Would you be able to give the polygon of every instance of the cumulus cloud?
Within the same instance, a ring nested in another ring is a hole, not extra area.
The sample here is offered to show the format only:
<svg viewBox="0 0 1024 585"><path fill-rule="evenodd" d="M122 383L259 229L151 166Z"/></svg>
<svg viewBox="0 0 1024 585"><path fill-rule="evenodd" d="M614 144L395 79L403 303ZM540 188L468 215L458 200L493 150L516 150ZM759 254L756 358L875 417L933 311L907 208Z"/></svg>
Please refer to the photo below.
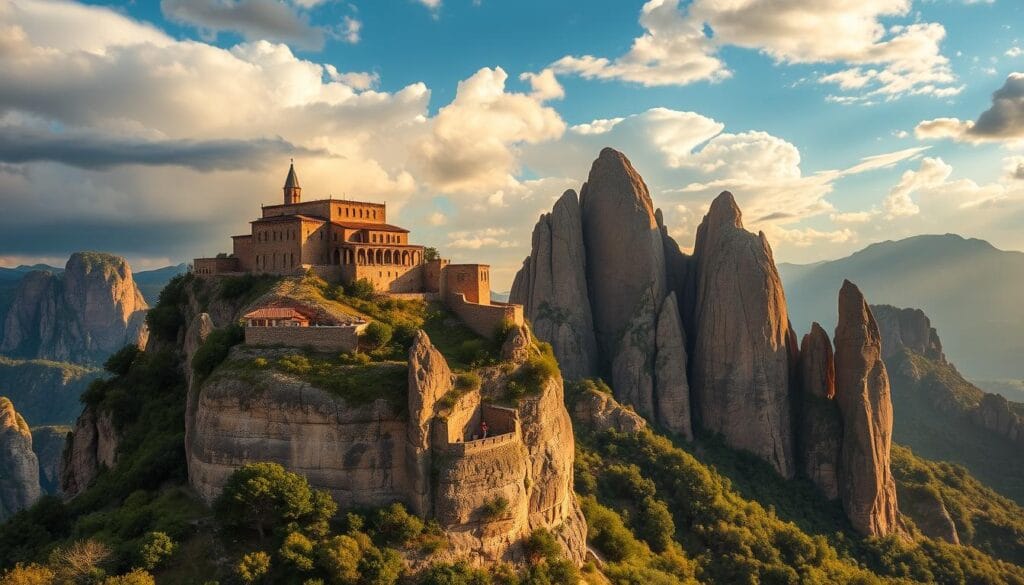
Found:
<svg viewBox="0 0 1024 585"><path fill-rule="evenodd" d="M939 158L924 158L918 170L909 170L904 173L898 183L890 192L884 201L883 206L889 218L904 216L915 215L920 212L920 208L915 204L911 196L919 190L931 188L944 184L953 171L952 167Z"/></svg>
<svg viewBox="0 0 1024 585"><path fill-rule="evenodd" d="M516 150L518 145L536 143L557 139L565 130L565 123L554 109L543 104L550 94L525 94L506 91L505 85L508 75L499 67L481 69L468 79L459 82L455 98L452 103L442 108L430 122L430 131L418 145L416 155L417 163L427 181L438 190L451 193L464 192L472 193L489 192L515 182L513 175L518 169Z"/></svg>
<svg viewBox="0 0 1024 585"><path fill-rule="evenodd" d="M942 24L918 22L886 28L881 19L909 16L909 0L824 0L812 3L799 0L695 0L684 11L677 0L649 0L641 11L640 22L645 30L627 53L615 59L591 56L565 56L552 65L556 72L576 74L588 78L625 80L648 86L689 84L697 81L722 79L730 73L716 53L721 46L737 46L759 51L781 63L798 64L810 63L841 64L844 68L819 76L819 82L838 86L843 91L857 91L857 96L834 96L833 101L851 103L879 97L888 99L909 94L926 94L942 97L958 94L963 88L955 85L956 78L940 47L946 33Z"/></svg>
<svg viewBox="0 0 1024 585"><path fill-rule="evenodd" d="M982 113L976 121L964 121L954 118L941 118L924 121L918 124L915 130L917 137L929 139L946 138L966 142L1018 141L1024 139L1024 73L1015 72L1010 74L1002 87L993 94L991 107Z"/></svg>
<svg viewBox="0 0 1024 585"><path fill-rule="evenodd" d="M566 56L553 63L552 67L556 72L576 74L591 79L618 79L647 86L682 85L697 81L722 79L730 76L724 64L714 54L715 48L698 21L688 18L680 11L678 0L650 0L641 8L640 23L645 31L643 35L635 39L630 50L625 54L615 59L591 56Z"/></svg>
<svg viewBox="0 0 1024 585"><path fill-rule="evenodd" d="M324 44L324 31L311 25L307 18L283 2L276 0L161 0L161 9L165 17L171 20L199 28L201 32L213 36L222 31L235 31L249 40L268 40L284 42L301 48L320 49ZM358 41L358 28L355 35Z"/></svg>

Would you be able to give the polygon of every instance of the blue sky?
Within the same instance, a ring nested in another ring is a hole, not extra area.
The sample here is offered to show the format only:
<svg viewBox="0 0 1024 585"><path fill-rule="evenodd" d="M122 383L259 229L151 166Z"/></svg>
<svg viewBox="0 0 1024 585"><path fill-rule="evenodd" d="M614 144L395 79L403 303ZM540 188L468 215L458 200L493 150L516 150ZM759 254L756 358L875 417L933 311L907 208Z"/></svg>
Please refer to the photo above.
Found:
<svg viewBox="0 0 1024 585"><path fill-rule="evenodd" d="M308 196L337 195L387 201L414 237L458 260L491 262L497 285L507 284L528 248L533 222L565 188L578 188L601 145L624 151L644 176L674 235L687 248L707 203L722 188L734 190L750 228L766 231L780 261L805 262L844 255L877 240L948 231L988 239L1002 248L1024 249L1024 148L1024 79L1012 75L1024 69L1023 3L1006 0L865 0L859 3L823 0L810 9L795 0L593 2L481 1L183 0L78 3L52 0L10 0L0 11L0 68L13 82L0 89L0 128L9 147L0 149L0 194L12 212L0 220L0 264L59 259L77 248L106 248L147 267L217 252L258 212L258 203L276 200L289 157L295 156Z"/></svg>

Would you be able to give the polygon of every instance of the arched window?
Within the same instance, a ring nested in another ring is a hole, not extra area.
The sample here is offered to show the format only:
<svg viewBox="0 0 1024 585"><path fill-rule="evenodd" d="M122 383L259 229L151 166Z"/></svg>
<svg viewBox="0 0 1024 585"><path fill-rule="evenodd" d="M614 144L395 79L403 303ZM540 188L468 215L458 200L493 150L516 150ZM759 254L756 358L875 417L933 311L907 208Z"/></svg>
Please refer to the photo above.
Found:
<svg viewBox="0 0 1024 585"><path fill-rule="evenodd" d="M341 257L339 249L335 249L333 253L333 264L338 265L341 263Z"/></svg>
<svg viewBox="0 0 1024 585"><path fill-rule="evenodd" d="M359 249L357 252L357 265L365 265L367 262L366 251L363 249Z"/></svg>
<svg viewBox="0 0 1024 585"><path fill-rule="evenodd" d="M386 264L391 264L392 262L392 255L391 250L386 250L384 253L383 262Z"/></svg>
<svg viewBox="0 0 1024 585"><path fill-rule="evenodd" d="M378 265L383 263L383 255L382 251L383 250L377 249L375 253L375 261Z"/></svg>

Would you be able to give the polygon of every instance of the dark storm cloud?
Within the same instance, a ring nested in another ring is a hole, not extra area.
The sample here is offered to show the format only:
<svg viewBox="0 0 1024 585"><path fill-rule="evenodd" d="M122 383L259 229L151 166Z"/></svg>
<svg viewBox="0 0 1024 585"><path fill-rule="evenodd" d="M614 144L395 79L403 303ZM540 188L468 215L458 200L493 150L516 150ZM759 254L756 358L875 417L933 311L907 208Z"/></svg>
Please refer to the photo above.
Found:
<svg viewBox="0 0 1024 585"><path fill-rule="evenodd" d="M113 137L90 133L62 133L10 126L0 126L0 163L56 162L79 168L101 170L124 165L175 166L187 167L201 171L226 170L261 167L267 159L293 155L312 156L325 156L326 152L298 147L280 138L249 140L169 140L153 141L131 138Z"/></svg>
<svg viewBox="0 0 1024 585"><path fill-rule="evenodd" d="M1024 137L1024 73L1013 73L1007 79L1003 86L993 94L992 105L989 109L981 114L977 121L968 131L969 135L986 138L1019 138Z"/></svg>
<svg viewBox="0 0 1024 585"><path fill-rule="evenodd" d="M290 6L278 0L161 0L161 9L168 19L195 26L201 29L216 32L226 30L238 32L248 40L265 39L279 41L309 49L321 49L324 43L324 34L322 30L312 26Z"/></svg>
<svg viewBox="0 0 1024 585"><path fill-rule="evenodd" d="M75 251L96 250L128 255L141 256L168 257L176 260L187 260L202 252L202 245L213 233L229 233L228 229L221 224L213 225L197 220L193 222L153 222L109 221L84 219L77 221L73 219L63 221L26 223L9 216L0 220L0 250L7 255L64 257ZM226 241L226 246L230 246L230 241Z"/></svg>

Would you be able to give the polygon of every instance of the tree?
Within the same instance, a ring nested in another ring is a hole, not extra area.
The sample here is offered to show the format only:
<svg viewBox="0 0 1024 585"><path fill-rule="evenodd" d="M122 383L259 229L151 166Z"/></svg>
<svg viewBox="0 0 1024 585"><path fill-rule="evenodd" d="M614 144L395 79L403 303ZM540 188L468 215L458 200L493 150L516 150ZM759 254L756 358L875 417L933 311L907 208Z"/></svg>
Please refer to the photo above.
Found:
<svg viewBox="0 0 1024 585"><path fill-rule="evenodd" d="M423 253L424 261L429 262L441 259L438 251L435 247L425 247Z"/></svg>
<svg viewBox="0 0 1024 585"><path fill-rule="evenodd" d="M391 340L393 333L392 327L386 323L379 321L373 321L367 325L363 334L364 340L370 345L372 349L378 349L388 344Z"/></svg>
<svg viewBox="0 0 1024 585"><path fill-rule="evenodd" d="M352 585L356 583L359 577L359 562L362 556L362 549L356 539L347 535L336 536L321 543L317 549L317 565L328 574L331 582L337 585Z"/></svg>
<svg viewBox="0 0 1024 585"><path fill-rule="evenodd" d="M372 523L378 534L385 542L393 544L404 545L421 534L425 526L421 519L408 513L405 507L400 503L394 503L389 506L377 510L373 517Z"/></svg>
<svg viewBox="0 0 1024 585"><path fill-rule="evenodd" d="M345 289L350 296L363 300L371 300L375 291L373 283L365 278L361 278L350 283Z"/></svg>
<svg viewBox="0 0 1024 585"><path fill-rule="evenodd" d="M313 551L314 545L312 541L300 532L292 532L287 535L284 541L279 552L281 558L287 561L296 567L299 571L309 571L313 569Z"/></svg>
<svg viewBox="0 0 1024 585"><path fill-rule="evenodd" d="M373 547L364 552L363 556L359 563L360 585L393 585L397 582L402 570L402 560L396 551L388 548L380 549Z"/></svg>
<svg viewBox="0 0 1024 585"><path fill-rule="evenodd" d="M50 585L54 582L55 574L52 570L44 566L36 564L25 565L19 564L0 575L0 585Z"/></svg>
<svg viewBox="0 0 1024 585"><path fill-rule="evenodd" d="M214 505L216 515L223 524L228 527L255 529L262 543L268 531L285 528L289 523L314 524L325 522L336 512L337 506L329 496L316 496L305 478L287 471L280 465L273 463L254 463L243 467L233 473Z"/></svg>
<svg viewBox="0 0 1024 585"><path fill-rule="evenodd" d="M142 569L135 569L124 575L106 578L101 585L156 585L154 577L149 573Z"/></svg>
<svg viewBox="0 0 1024 585"><path fill-rule="evenodd" d="M260 551L244 554L236 567L236 572L239 578L245 583L249 584L258 582L269 573L270 567L270 557L266 552Z"/></svg>
<svg viewBox="0 0 1024 585"><path fill-rule="evenodd" d="M174 553L176 545L167 534L160 532L150 532L145 535L140 546L139 554L141 562L143 568L151 570L156 568Z"/></svg>
<svg viewBox="0 0 1024 585"><path fill-rule="evenodd" d="M103 573L101 567L111 556L113 551L106 545L94 540L79 540L69 546L56 549L51 554L49 558L49 566L55 570L59 580L77 582L92 578Z"/></svg>

